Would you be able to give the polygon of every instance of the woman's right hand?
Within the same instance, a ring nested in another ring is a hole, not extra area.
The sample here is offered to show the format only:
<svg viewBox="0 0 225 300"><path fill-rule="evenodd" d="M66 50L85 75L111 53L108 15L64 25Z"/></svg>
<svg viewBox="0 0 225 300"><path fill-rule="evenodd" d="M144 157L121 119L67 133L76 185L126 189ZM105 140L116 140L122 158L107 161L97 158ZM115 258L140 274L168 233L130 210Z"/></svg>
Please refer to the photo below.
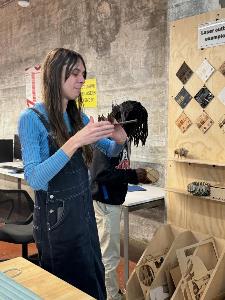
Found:
<svg viewBox="0 0 225 300"><path fill-rule="evenodd" d="M69 157L71 157L77 149L85 145L91 144L103 138L111 137L114 131L114 125L112 124L108 121L104 121L96 122L95 124L93 117L90 117L90 120L88 124L80 130L65 143L61 148Z"/></svg>

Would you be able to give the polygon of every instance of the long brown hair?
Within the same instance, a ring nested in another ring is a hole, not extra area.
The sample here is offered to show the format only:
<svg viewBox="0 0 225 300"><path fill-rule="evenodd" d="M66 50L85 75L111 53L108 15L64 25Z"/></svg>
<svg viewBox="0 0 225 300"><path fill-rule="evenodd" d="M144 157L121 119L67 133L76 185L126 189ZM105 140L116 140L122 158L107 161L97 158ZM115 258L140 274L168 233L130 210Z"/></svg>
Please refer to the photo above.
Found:
<svg viewBox="0 0 225 300"><path fill-rule="evenodd" d="M78 61L81 60L84 66L85 70L84 78L86 78L86 68L84 60L80 54L72 50L61 48L57 48L50 51L47 55L43 64L42 71L42 94L43 100L45 104L50 124L56 143L60 148L70 137L70 136L63 118L62 93L61 84L63 67L66 65L65 80L67 80ZM74 133L78 131L84 127L81 115L82 105L83 104L81 95L79 95L78 99L68 101L67 110L71 125ZM92 157L92 153L91 146L87 145L82 147L85 160L88 165L91 161Z"/></svg>

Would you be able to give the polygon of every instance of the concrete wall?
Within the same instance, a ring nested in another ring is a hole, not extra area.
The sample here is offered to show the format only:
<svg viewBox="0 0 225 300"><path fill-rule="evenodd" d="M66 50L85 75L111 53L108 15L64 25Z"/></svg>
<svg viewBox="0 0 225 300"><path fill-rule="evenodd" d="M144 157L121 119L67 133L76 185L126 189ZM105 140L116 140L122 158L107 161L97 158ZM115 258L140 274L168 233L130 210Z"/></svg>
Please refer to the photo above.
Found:
<svg viewBox="0 0 225 300"><path fill-rule="evenodd" d="M86 109L86 113L93 116L110 111L112 101L120 102L129 99L141 101L148 111L149 117L149 136L145 147L132 149L132 158L134 166L150 164L160 171L161 177L158 185L164 186L165 163L167 154L167 106L169 38L169 21L194 15L220 8L224 4L223 0L208 1L204 0L115 0L31 0L31 6L27 8L22 8L17 5L17 1L13 1L0 9L0 68L0 138L12 138L16 131L18 117L21 110L25 108L25 68L41 63L48 51L55 47L68 47L74 49L83 55L87 64L88 77L97 77L98 95L98 109ZM131 234L147 240L151 238L152 230L149 222L150 214L143 213L142 217L134 213L132 217L133 230L131 230ZM143 224L137 228L136 224Z"/></svg>
<svg viewBox="0 0 225 300"><path fill-rule="evenodd" d="M210 1L204 0L168 0L168 21L173 21L187 17L188 17L196 15L221 8L222 2L224 2L224 0L214 0Z"/></svg>

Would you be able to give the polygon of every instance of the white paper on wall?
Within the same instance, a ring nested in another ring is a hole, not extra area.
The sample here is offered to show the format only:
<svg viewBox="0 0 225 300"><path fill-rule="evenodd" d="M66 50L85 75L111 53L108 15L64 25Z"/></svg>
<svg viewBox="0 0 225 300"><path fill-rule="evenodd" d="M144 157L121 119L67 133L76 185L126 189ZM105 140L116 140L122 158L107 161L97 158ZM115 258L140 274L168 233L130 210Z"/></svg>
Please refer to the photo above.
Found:
<svg viewBox="0 0 225 300"><path fill-rule="evenodd" d="M225 20L216 20L216 21L204 23L205 24L199 24L198 29L198 49L202 49L210 47L213 47L225 44Z"/></svg>
<svg viewBox="0 0 225 300"><path fill-rule="evenodd" d="M209 63L207 59L204 59L202 63L198 68L196 71L196 73L203 82L206 82L208 80L215 70L213 66Z"/></svg>
<svg viewBox="0 0 225 300"><path fill-rule="evenodd" d="M219 100L225 105L225 86L221 91L218 96Z"/></svg>

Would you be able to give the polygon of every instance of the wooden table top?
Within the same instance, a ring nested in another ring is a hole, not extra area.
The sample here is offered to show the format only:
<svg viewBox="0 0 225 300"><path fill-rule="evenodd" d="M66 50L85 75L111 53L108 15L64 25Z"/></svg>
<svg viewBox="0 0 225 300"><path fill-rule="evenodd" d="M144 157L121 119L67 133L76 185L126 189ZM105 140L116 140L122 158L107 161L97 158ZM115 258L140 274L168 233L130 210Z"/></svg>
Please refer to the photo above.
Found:
<svg viewBox="0 0 225 300"><path fill-rule="evenodd" d="M21 270L21 273L17 276L12 279L14 280L30 290L45 300L68 300L72 299L83 300L91 300L95 299L90 296L55 276L32 263L25 259L21 257L17 257L0 263L0 271L5 271L8 269L15 268Z"/></svg>

